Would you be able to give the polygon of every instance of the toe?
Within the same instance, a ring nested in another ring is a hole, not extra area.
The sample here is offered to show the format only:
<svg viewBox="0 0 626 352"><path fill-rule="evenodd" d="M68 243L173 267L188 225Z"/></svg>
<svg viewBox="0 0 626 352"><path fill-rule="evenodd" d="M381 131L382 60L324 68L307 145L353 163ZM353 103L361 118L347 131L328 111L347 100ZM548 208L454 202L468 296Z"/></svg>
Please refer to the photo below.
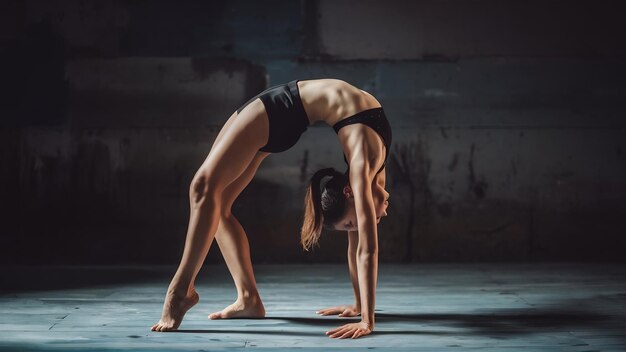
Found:
<svg viewBox="0 0 626 352"><path fill-rule="evenodd" d="M209 319L212 319L213 320L222 318L221 313L222 312L216 312L214 313L213 313L209 315Z"/></svg>

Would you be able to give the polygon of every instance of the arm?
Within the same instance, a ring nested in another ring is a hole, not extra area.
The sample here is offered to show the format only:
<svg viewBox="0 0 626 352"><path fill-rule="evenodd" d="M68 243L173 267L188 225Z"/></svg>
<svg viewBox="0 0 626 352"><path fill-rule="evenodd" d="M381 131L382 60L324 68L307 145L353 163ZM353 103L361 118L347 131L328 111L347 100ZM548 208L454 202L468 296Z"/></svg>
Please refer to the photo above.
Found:
<svg viewBox="0 0 626 352"><path fill-rule="evenodd" d="M360 313L361 306L359 285L358 278L357 262L356 257L358 242L358 231L348 231L348 240L349 238L348 246L347 255L350 274L352 284L355 296L355 310Z"/></svg>
<svg viewBox="0 0 626 352"><path fill-rule="evenodd" d="M358 281L360 289L361 307L362 322L367 323L372 331L374 327L374 317L375 295L378 266L378 246L377 235L376 216L372 194L371 186L373 178L372 172L366 163L361 164L351 165L350 180L351 187L353 191L358 225L358 244L356 252L356 259L358 271Z"/></svg>
<svg viewBox="0 0 626 352"><path fill-rule="evenodd" d="M361 308L361 321L357 323L346 324L326 332L331 338L356 338L371 333L374 328L374 317L375 295L378 266L378 250L376 216L371 186L376 170L372 171L367 162L358 162L350 162L350 183L353 193L358 227L358 231L356 235L358 242L354 256L355 258Z"/></svg>
<svg viewBox="0 0 626 352"><path fill-rule="evenodd" d="M374 313L376 286L378 270L378 248L376 216L372 189L374 179L378 170L384 162L384 154L372 147L373 144L366 140L365 133L359 133L356 129L350 134L345 134L339 136L344 148L344 153L349 161L349 181L354 199L354 205L357 221L357 247L354 255L356 264L357 279L361 309L361 321L357 323L346 324L326 332L331 338L357 338L371 333L374 328ZM381 139L376 139L379 143Z"/></svg>

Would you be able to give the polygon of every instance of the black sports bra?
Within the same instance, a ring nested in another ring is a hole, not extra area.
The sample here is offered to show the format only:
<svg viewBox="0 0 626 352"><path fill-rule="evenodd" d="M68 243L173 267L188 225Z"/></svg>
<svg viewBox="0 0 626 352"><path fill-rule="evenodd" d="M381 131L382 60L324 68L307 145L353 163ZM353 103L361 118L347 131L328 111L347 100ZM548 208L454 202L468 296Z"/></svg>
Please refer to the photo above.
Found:
<svg viewBox="0 0 626 352"><path fill-rule="evenodd" d="M392 134L390 125L382 108L383 107L379 107L362 111L349 117L345 118L333 125L333 128L337 134L342 127L352 124L361 123L366 125L375 130L382 139L385 145L386 153L384 162L381 168L376 172L378 173L386 166L386 162L389 155L392 139ZM349 168L347 160L344 153L344 159Z"/></svg>

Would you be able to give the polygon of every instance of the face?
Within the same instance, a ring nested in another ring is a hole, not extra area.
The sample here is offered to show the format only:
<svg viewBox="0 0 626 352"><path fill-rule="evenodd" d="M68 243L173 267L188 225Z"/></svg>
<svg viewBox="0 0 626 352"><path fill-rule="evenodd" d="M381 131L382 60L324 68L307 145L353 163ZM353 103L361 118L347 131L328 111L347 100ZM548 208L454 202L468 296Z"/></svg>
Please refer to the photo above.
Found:
<svg viewBox="0 0 626 352"><path fill-rule="evenodd" d="M358 229L356 211L352 192L349 186L344 187L344 195L347 199L347 208L346 215L335 224L335 229L342 231L357 231ZM387 216L387 210L389 203L389 193L380 187L376 187L373 191L373 198L376 214L376 223L378 224L382 218Z"/></svg>

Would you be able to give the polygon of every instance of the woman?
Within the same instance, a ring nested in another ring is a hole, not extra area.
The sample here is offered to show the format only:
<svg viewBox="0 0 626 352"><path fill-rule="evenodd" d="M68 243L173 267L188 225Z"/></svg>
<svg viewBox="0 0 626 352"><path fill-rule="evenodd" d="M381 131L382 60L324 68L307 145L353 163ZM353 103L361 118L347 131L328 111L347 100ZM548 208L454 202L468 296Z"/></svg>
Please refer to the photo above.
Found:
<svg viewBox="0 0 626 352"><path fill-rule="evenodd" d="M183 255L179 266L168 288L160 321L152 327L152 331L169 331L177 329L187 311L198 302L199 297L194 287L194 281L215 237L237 288L238 296L236 301L222 310L209 315L209 319L257 318L266 316L258 291L252 268L247 237L243 229L231 212L232 203L251 180L262 160L270 154L284 151L293 146L310 124L321 121L333 126L341 143L348 169L345 175L330 169L323 169L313 174L305 201L305 216L301 237L302 246L307 250L317 243L323 226L348 231L349 241L348 251L349 265L355 296L355 305L328 308L317 312L322 315L337 314L341 316L362 316L362 322L344 325L326 333L331 337L357 337L371 333L374 327L374 306L377 275L377 224L386 213L388 193L384 190L385 182L384 168L391 141L391 130L380 104L373 96L343 81L334 79L294 81L267 89L244 104L227 121L219 133L207 157L193 178L190 188L190 218ZM331 176L322 193L320 189L320 180L326 176Z"/></svg>

